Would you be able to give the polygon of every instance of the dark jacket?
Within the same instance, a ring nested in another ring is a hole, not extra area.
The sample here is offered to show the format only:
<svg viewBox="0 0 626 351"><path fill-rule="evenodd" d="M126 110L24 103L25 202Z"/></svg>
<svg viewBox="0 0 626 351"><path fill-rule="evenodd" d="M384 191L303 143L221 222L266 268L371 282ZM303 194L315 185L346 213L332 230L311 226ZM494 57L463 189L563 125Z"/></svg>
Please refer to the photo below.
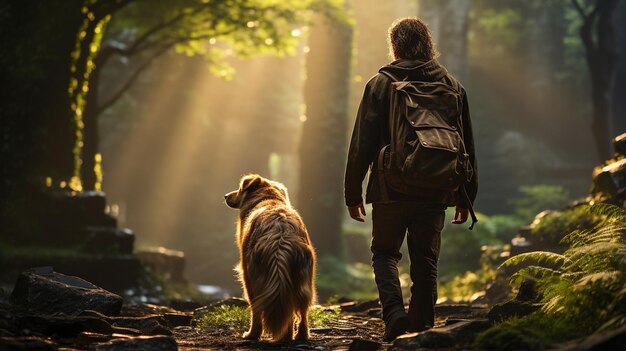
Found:
<svg viewBox="0 0 626 351"><path fill-rule="evenodd" d="M362 183L367 171L371 168L366 197L366 203L397 201L410 201L428 203L436 203L467 208L468 205L459 191L455 192L436 189L425 189L418 195L409 196L389 190L389 198L383 198L380 191L378 175L374 170L376 160L379 150L390 142L389 119L391 79L382 73L378 73L368 81L358 110L350 145L345 176L345 200L347 206L355 206L362 202ZM400 59L382 68L400 79L427 81L438 81L448 84L462 93L463 103L461 120L463 128L462 136L474 170L473 178L466 188L470 200L472 204L477 194L477 168L474 143L467 97L464 89L460 83L448 73L446 69L435 60L426 62L422 61Z"/></svg>

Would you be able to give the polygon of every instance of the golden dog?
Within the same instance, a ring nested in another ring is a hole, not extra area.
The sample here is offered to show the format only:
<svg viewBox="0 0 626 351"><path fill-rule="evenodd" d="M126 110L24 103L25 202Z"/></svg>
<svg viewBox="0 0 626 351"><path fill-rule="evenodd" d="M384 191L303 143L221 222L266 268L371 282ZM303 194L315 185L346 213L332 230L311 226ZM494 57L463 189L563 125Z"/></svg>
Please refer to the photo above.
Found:
<svg viewBox="0 0 626 351"><path fill-rule="evenodd" d="M245 296L249 302L251 310L250 330L242 335L247 339L256 340L260 338L263 331L271 335L273 341L287 341L293 338L295 317L299 320L298 332L296 336L297 340L307 340L309 336L307 319L308 311L315 297L314 283L315 263L315 253L305 226L299 214L291 207L285 187L280 183L268 180L256 175L246 175L241 180L239 189L225 195L226 203L229 207L241 209L237 225L236 241L240 252L240 260L238 268Z"/></svg>

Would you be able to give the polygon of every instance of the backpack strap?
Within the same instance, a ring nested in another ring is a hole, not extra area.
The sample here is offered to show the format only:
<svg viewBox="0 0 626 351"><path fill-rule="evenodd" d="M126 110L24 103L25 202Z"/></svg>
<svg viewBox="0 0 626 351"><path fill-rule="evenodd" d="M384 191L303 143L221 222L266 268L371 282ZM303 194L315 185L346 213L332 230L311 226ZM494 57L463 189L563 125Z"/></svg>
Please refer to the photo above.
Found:
<svg viewBox="0 0 626 351"><path fill-rule="evenodd" d="M478 222L478 220L475 214L472 203L466 190L465 186L464 184L461 188L462 195L463 195L469 207L468 209L470 213L472 221L472 224L470 225L469 230L473 230L474 225Z"/></svg>
<svg viewBox="0 0 626 351"><path fill-rule="evenodd" d="M382 69L378 72L388 77L394 82L400 81L397 78L390 73L385 70L382 70Z"/></svg>
<svg viewBox="0 0 626 351"><path fill-rule="evenodd" d="M384 171L384 156L385 152L389 146L389 144L382 148L379 152L377 162L377 169L378 177L381 193L382 198L389 201L389 194L385 178Z"/></svg>

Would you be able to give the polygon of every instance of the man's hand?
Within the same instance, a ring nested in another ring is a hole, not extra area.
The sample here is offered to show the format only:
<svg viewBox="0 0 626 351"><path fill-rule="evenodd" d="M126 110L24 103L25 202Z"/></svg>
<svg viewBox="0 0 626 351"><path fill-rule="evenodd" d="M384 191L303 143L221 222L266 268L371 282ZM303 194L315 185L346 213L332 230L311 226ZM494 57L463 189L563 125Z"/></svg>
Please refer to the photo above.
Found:
<svg viewBox="0 0 626 351"><path fill-rule="evenodd" d="M457 205L455 213L454 218L452 221L453 224L461 224L466 222L468 218L468 209L459 207Z"/></svg>
<svg viewBox="0 0 626 351"><path fill-rule="evenodd" d="M349 207L348 208L349 213L351 218L355 220L360 222L364 222L365 221L363 217L361 216L366 216L366 214L364 206L362 202L361 203L355 206Z"/></svg>

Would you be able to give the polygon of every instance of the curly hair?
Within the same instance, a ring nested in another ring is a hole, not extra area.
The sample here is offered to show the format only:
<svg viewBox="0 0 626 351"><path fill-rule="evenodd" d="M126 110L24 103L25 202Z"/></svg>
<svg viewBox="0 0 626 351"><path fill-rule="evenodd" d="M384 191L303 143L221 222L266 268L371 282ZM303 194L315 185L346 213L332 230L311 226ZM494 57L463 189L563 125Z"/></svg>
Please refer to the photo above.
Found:
<svg viewBox="0 0 626 351"><path fill-rule="evenodd" d="M439 55L433 42L432 33L426 24L420 19L416 17L406 17L398 19L392 23L388 31L388 42L391 56L395 59L420 59L431 60L437 58Z"/></svg>

